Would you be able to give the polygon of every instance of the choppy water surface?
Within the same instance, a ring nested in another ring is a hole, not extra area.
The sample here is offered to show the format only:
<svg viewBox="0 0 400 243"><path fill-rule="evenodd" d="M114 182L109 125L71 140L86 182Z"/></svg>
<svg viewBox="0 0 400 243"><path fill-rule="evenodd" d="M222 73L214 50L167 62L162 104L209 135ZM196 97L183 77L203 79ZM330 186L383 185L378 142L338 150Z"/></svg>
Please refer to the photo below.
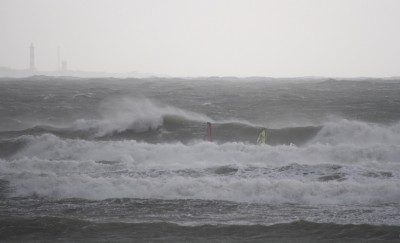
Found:
<svg viewBox="0 0 400 243"><path fill-rule="evenodd" d="M204 80L160 79L77 79L34 77L27 79L2 79L0 85L0 241L94 241L231 242L400 242L400 82L396 80L367 80L351 81L329 80L265 80L261 81L208 79ZM267 143L256 145L257 135L262 128L267 128ZM212 122L212 142L206 141L206 122Z"/></svg>

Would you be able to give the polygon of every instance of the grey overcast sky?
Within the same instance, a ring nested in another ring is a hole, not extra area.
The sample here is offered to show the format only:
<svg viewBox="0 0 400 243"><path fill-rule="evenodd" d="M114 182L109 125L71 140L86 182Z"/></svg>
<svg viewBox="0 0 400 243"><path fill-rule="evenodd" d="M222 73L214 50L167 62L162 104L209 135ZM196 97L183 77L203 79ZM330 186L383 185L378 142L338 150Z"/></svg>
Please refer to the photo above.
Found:
<svg viewBox="0 0 400 243"><path fill-rule="evenodd" d="M69 69L76 70L115 72L125 72L134 71L177 76L258 76L281 77L312 76L347 77L367 76L378 77L400 76L400 0L0 0L0 66L23 69L28 67L28 49L31 42L35 45L36 65L39 70L55 70L57 63L57 47L60 46L62 59L68 61Z"/></svg>

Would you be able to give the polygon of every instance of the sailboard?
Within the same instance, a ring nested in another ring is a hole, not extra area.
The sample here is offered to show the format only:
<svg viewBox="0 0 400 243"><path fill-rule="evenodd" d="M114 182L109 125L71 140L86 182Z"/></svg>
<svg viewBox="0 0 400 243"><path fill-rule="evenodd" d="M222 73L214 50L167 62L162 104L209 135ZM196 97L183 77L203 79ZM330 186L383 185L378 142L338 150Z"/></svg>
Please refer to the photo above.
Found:
<svg viewBox="0 0 400 243"><path fill-rule="evenodd" d="M207 139L208 141L212 141L212 127L210 122L207 122Z"/></svg>
<svg viewBox="0 0 400 243"><path fill-rule="evenodd" d="M267 135L266 130L264 127L259 134L257 140L257 144L264 144L267 138Z"/></svg>

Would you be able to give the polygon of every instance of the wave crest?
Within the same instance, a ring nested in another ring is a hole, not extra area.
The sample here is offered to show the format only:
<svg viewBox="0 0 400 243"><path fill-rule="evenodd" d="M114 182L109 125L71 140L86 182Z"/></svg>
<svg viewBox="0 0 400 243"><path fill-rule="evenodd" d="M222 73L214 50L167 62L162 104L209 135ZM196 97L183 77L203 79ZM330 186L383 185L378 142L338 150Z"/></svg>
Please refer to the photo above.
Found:
<svg viewBox="0 0 400 243"><path fill-rule="evenodd" d="M324 125L319 133L312 139L311 143L319 143L332 145L347 144L359 145L400 144L400 122L394 125L388 126L384 126L376 124L372 124L359 121L341 120L343 121L333 122Z"/></svg>
<svg viewBox="0 0 400 243"><path fill-rule="evenodd" d="M159 128L163 125L164 119L167 116L181 117L187 120L205 122L213 120L205 115L188 111L171 106L157 104L151 100L145 99L138 99L123 97L122 98L110 99L100 105L101 120L90 120L82 119L78 120L73 124L72 128L76 130L96 130L95 137L100 137L123 132L127 130L132 130L135 132L140 132L153 131Z"/></svg>

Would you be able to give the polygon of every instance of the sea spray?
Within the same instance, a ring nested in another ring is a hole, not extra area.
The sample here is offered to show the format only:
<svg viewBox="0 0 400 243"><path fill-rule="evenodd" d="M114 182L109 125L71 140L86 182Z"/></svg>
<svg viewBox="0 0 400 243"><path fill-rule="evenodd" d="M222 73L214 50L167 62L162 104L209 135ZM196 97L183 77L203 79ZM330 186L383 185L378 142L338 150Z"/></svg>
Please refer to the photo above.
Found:
<svg viewBox="0 0 400 243"><path fill-rule="evenodd" d="M168 115L171 116L178 116L188 120L207 121L213 120L204 115L193 112L186 111L181 109L170 106L157 104L147 99L136 99L125 97L117 97L119 98L108 99L100 105L101 120L91 120L79 119L73 124L72 128L79 130L96 129L97 131L95 135L99 137L116 133L120 133L127 130L132 130L136 132L142 132L154 130L162 126L164 117Z"/></svg>
<svg viewBox="0 0 400 243"><path fill-rule="evenodd" d="M181 242L194 241L325 242L398 242L400 233L400 173L399 160L400 83L394 79L350 81L324 80L300 81L296 80L236 79L232 83L229 78L191 79L80 79L31 77L26 79L0 80L0 241L139 241L160 241ZM262 128L267 130L266 144L256 145L257 135ZM206 141L206 122L212 122L213 142Z"/></svg>

